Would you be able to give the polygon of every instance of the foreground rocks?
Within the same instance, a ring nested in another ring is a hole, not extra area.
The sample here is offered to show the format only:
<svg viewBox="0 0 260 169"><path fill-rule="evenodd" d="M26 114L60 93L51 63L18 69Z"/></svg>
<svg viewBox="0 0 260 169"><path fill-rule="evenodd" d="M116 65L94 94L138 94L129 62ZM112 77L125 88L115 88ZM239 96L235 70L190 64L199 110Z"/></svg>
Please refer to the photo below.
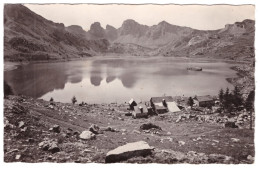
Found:
<svg viewBox="0 0 260 169"><path fill-rule="evenodd" d="M46 140L40 143L39 144L39 148L45 151L50 151L51 153L55 153L60 151L60 147L59 149L58 144L56 141L48 140Z"/></svg>
<svg viewBox="0 0 260 169"><path fill-rule="evenodd" d="M90 140L95 138L95 134L90 131L83 131L79 136L80 139L86 140Z"/></svg>
<svg viewBox="0 0 260 169"><path fill-rule="evenodd" d="M229 121L234 122L238 120L244 123L251 118L245 113L237 117L219 117L214 114L210 115L199 115L181 112L177 114L167 113L162 115L150 117L149 119L135 119L125 116L124 105L110 104L97 105L97 104L80 106L76 105L54 102L53 109L49 108L50 103L47 101L22 96L8 96L4 102L4 162L55 162L62 163L66 162L87 163L93 162L98 163L112 162L135 163L190 163L194 164L207 163L254 163L254 135L253 130L238 128L224 128L224 124ZM141 145L128 146L140 140L143 140ZM218 118L228 119L219 123ZM179 116L182 116L177 124L175 121ZM119 117L124 118L123 122Z"/></svg>
<svg viewBox="0 0 260 169"><path fill-rule="evenodd" d="M108 152L106 156L105 162L108 163L120 162L121 161L126 160L133 157L142 156L146 156L151 154L153 149L153 148L148 145L149 144L143 141L138 141L140 142L129 143L125 145L119 147L115 149Z"/></svg>

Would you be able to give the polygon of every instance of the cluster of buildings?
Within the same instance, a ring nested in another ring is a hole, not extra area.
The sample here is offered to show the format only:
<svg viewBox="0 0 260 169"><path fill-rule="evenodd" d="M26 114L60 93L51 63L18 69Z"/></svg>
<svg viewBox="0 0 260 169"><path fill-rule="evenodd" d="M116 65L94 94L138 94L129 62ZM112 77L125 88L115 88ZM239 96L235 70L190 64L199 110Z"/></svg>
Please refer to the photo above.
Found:
<svg viewBox="0 0 260 169"><path fill-rule="evenodd" d="M149 102L137 104L135 100L133 99L132 98L129 102L129 110L132 111L132 116L135 118L146 118L150 115L161 114L169 112L173 113L181 111L180 109L184 107L179 105L178 105L176 101L174 100L172 96L163 96L161 97L152 97ZM214 105L215 103L215 99L209 95L205 95L207 96L197 96L193 97L194 106L203 107L209 107Z"/></svg>

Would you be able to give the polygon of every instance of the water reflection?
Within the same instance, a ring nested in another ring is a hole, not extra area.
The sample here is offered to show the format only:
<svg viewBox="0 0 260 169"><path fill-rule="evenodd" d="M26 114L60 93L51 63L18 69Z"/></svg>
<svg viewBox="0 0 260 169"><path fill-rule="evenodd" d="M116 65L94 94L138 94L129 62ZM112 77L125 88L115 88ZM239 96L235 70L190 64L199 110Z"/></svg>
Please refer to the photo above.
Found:
<svg viewBox="0 0 260 169"><path fill-rule="evenodd" d="M130 97L139 98L145 100L152 96L160 96L165 93L169 95L193 95L216 94L220 88L233 87L225 79L236 75L235 71L228 68L232 65L226 63L200 62L190 63L186 61L177 60L173 58L147 58L143 59L135 58L106 58L98 59L94 58L89 60L54 63L31 64L20 66L15 70L4 72L4 79L10 86L15 94L21 94L31 96L37 98L42 98L48 100L51 96L57 101L70 102L70 98L75 95L79 101L83 101L95 103L116 101L117 100L128 101ZM185 69L189 66L194 66L203 67L203 72L188 71Z"/></svg>
<svg viewBox="0 0 260 169"><path fill-rule="evenodd" d="M13 90L14 94L21 94L34 97L37 98L55 89L63 89L67 81L68 75L64 73L66 69L65 67L59 66L58 67L52 64L46 66L46 64L32 64L25 66L21 66L17 69L11 71L5 72L4 73L4 78L9 84Z"/></svg>

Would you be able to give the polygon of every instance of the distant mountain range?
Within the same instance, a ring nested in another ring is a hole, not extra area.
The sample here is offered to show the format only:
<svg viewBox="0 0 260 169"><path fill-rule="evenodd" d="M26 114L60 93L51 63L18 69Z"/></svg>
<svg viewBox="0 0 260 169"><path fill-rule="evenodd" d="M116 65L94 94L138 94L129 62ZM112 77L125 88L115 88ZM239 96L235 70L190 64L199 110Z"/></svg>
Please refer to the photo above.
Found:
<svg viewBox="0 0 260 169"><path fill-rule="evenodd" d="M142 25L131 19L124 21L121 27L117 29L108 24L105 29L101 27L100 23L96 22L91 25L89 31L85 31L82 27L75 25L66 27L61 23L55 23L44 18L31 11L23 5L15 4L9 4L4 6L4 54L5 60L21 61L24 60L55 60L68 59L101 55L123 55L146 56L192 57L200 57L221 58L237 60L254 60L254 54L255 20L246 20L227 25L222 29L210 31L198 30L187 27L173 25L164 21L152 26Z"/></svg>

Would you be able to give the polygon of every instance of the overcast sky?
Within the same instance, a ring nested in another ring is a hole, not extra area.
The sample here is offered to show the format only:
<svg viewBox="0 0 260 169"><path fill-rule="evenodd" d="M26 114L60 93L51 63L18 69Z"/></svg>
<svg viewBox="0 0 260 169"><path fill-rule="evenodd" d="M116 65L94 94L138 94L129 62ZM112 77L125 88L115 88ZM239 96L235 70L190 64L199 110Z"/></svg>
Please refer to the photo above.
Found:
<svg viewBox="0 0 260 169"><path fill-rule="evenodd" d="M91 5L83 4L77 5L59 4L41 5L25 4L28 8L47 19L60 23L64 23L65 26L74 25L79 25L83 27L83 29L88 30L90 26L93 22L100 22L102 27L104 27L108 24L117 28L121 26L123 21L127 19L133 19L139 23L150 26L158 23L164 20L174 25L185 26L202 30L211 30L223 28L225 24L229 24L246 19L255 19L255 7L252 5L235 6L225 5L215 5L211 6L201 5L134 5Z"/></svg>

